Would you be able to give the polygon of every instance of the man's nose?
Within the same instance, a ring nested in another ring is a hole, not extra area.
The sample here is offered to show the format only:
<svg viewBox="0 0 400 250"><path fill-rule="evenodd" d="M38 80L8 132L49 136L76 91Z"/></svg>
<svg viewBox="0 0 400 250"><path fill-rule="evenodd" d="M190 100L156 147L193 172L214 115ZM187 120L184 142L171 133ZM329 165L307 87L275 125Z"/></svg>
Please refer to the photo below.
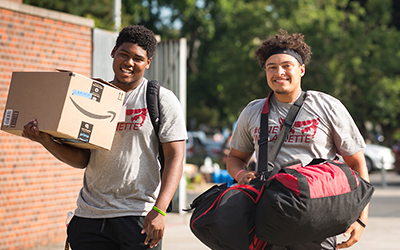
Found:
<svg viewBox="0 0 400 250"><path fill-rule="evenodd" d="M133 58L127 58L125 61L128 65L133 66L134 66L134 62L135 63Z"/></svg>
<svg viewBox="0 0 400 250"><path fill-rule="evenodd" d="M285 71L282 66L278 66L277 69L277 73L280 77L280 75L284 75L285 73Z"/></svg>

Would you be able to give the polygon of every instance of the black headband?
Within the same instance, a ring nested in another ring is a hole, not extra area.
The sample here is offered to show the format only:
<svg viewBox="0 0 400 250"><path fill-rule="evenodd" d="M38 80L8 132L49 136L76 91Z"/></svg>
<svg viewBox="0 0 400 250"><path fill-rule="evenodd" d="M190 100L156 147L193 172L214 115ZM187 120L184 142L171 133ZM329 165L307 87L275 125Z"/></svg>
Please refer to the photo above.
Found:
<svg viewBox="0 0 400 250"><path fill-rule="evenodd" d="M277 48L269 53L267 57L266 57L267 59L273 55L278 54L287 54L292 56L297 59L301 66L303 64L303 60L301 56L295 51L291 49L287 48Z"/></svg>

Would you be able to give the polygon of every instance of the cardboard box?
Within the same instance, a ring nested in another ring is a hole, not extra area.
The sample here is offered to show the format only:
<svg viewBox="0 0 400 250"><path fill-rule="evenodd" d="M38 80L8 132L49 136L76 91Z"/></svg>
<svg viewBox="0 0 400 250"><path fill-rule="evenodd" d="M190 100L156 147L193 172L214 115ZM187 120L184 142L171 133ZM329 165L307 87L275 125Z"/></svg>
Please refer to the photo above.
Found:
<svg viewBox="0 0 400 250"><path fill-rule="evenodd" d="M34 118L38 120L38 126L40 131L50 134L58 141L82 148L105 149L109 150L111 147L124 98L125 92L103 81L94 80L70 71L63 71L59 72L13 72L7 101L1 126L1 130L20 136L25 125Z"/></svg>

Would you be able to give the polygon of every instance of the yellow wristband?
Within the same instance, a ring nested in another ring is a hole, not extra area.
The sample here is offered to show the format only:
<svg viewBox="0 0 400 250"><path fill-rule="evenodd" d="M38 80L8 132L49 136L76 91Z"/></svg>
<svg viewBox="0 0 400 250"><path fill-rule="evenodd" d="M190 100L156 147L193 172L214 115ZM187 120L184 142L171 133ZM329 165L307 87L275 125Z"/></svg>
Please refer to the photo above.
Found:
<svg viewBox="0 0 400 250"><path fill-rule="evenodd" d="M159 213L164 216L166 216L166 213L159 209L158 207L154 206L153 205L153 209Z"/></svg>

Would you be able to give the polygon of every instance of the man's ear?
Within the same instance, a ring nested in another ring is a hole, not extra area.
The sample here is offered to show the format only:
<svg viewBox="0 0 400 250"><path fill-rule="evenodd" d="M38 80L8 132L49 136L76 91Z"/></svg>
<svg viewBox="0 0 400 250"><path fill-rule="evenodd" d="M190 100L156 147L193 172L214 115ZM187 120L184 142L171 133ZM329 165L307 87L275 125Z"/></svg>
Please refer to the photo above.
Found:
<svg viewBox="0 0 400 250"><path fill-rule="evenodd" d="M305 64L302 64L300 67L300 74L302 78L305 74Z"/></svg>
<svg viewBox="0 0 400 250"><path fill-rule="evenodd" d="M116 48L115 45L111 52L111 56L113 59L116 51Z"/></svg>
<svg viewBox="0 0 400 250"><path fill-rule="evenodd" d="M149 69L151 61L152 61L152 58L148 59L146 67L146 69Z"/></svg>

